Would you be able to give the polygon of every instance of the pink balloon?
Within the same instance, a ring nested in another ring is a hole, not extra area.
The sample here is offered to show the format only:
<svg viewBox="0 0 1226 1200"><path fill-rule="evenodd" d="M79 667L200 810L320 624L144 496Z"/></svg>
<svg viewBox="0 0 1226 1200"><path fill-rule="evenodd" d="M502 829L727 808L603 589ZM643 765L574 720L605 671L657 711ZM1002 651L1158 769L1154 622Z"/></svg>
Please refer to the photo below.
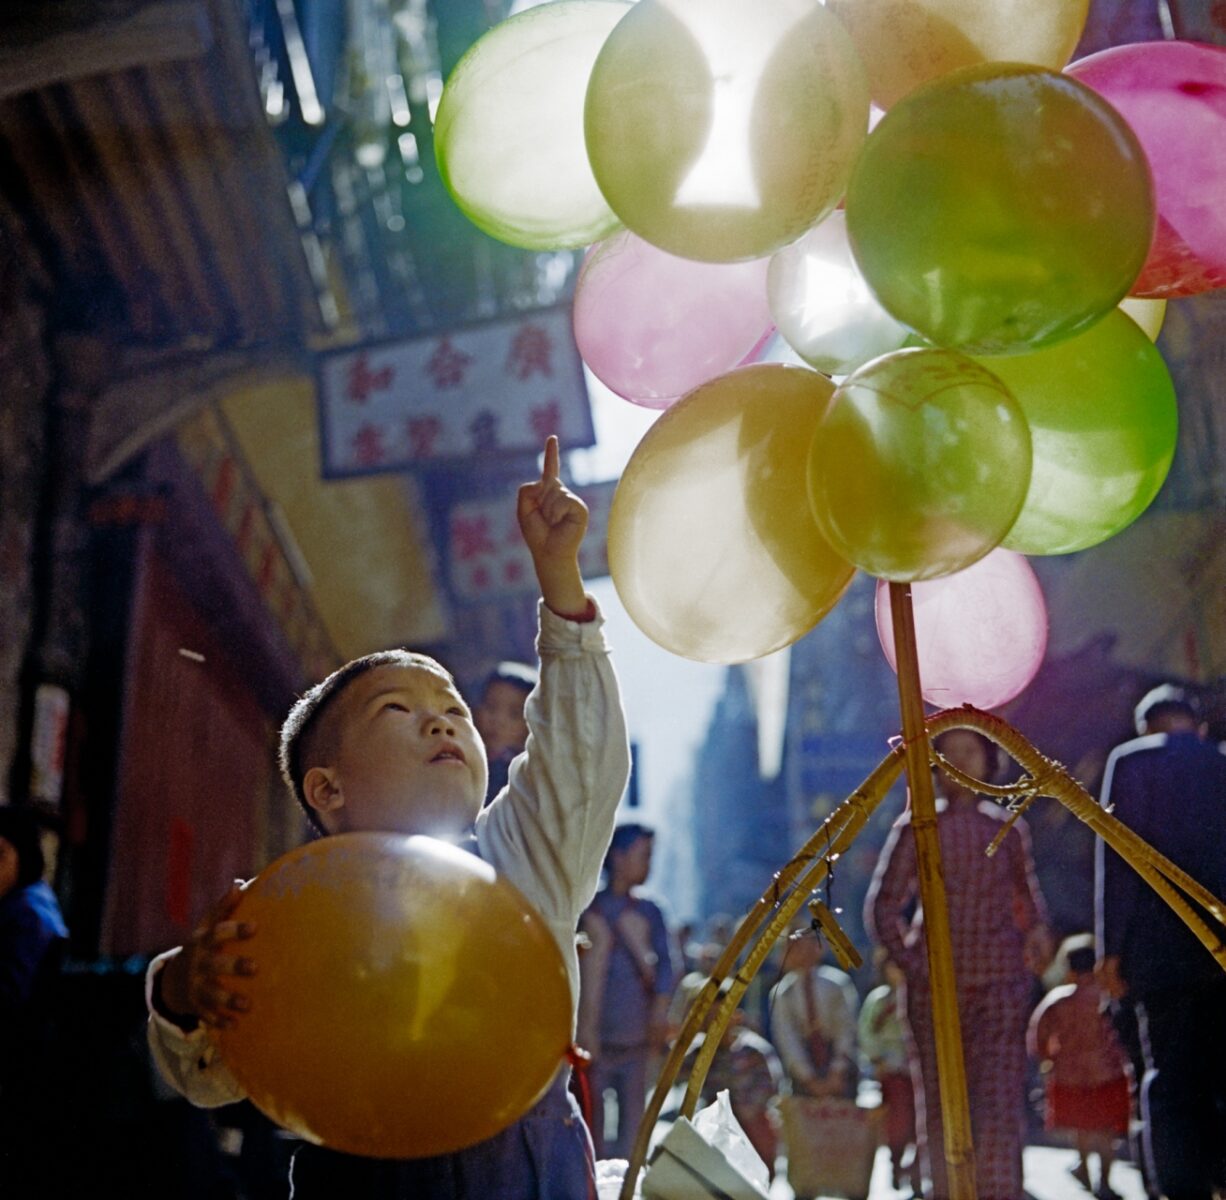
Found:
<svg viewBox="0 0 1226 1200"><path fill-rule="evenodd" d="M929 703L942 708L968 703L984 709L996 708L1021 693L1037 673L1047 645L1048 621L1045 600L1033 570L1025 556L999 547L969 567L950 576L911 584L922 695ZM876 621L880 643L892 668L897 670L888 583L881 579L876 590Z"/></svg>
<svg viewBox="0 0 1226 1200"><path fill-rule="evenodd" d="M1133 295L1162 298L1194 294L1226 286L1226 48L1192 42L1158 41L1112 47L1067 66L1066 73L1101 94L1120 112L1140 140L1152 168L1158 215L1157 228L1147 261L1131 291Z"/></svg>
<svg viewBox="0 0 1226 1200"><path fill-rule="evenodd" d="M742 363L766 337L772 325L766 293L767 258L736 263L699 262L671 255L625 230L591 248L577 280L572 308L576 345L589 368L612 392L648 408L665 408L687 392Z"/></svg>

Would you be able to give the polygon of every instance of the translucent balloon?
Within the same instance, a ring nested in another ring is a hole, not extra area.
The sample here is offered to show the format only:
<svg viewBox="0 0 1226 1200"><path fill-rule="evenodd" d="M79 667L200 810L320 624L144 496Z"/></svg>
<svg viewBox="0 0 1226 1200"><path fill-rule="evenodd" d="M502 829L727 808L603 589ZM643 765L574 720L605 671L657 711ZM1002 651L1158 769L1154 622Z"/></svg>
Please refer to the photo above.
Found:
<svg viewBox="0 0 1226 1200"><path fill-rule="evenodd" d="M587 245L611 233L619 224L597 186L588 161L583 136L582 105L592 66L608 35L630 6L620 0L560 0L515 15L492 28L467 51L450 75L439 103L434 129L435 151L442 179L461 210L479 229L504 242L531 249L571 248Z"/></svg>
<svg viewBox="0 0 1226 1200"><path fill-rule="evenodd" d="M674 254L713 262L765 257L797 237L837 205L868 127L868 95L862 67L843 25L814 0L775 0L765 7L754 0L640 0L607 40L593 68L584 111L588 153L599 187L625 225L645 239Z"/></svg>
<svg viewBox="0 0 1226 1200"><path fill-rule="evenodd" d="M730 663L757 658L789 644L811 629L835 604L853 577L853 567L830 550L810 516L806 499L805 465L808 442L834 387L824 376L804 368L770 364L739 368L701 386L663 414L646 433L623 472L609 515L608 552L611 576L626 610L647 636L674 653L702 661Z"/></svg>
<svg viewBox="0 0 1226 1200"><path fill-rule="evenodd" d="M777 252L771 259L767 281L770 310L779 331L802 359L819 370L834 375L847 374L870 359L901 347L911 331L893 319L877 302L856 265L847 240L845 214L836 210L794 243Z"/></svg>
<svg viewBox="0 0 1226 1200"><path fill-rule="evenodd" d="M1123 299L1146 257L1153 228L1152 192L1144 153L1119 115L1092 90L1056 73L1026 66L996 64L959 71L912 93L896 105L870 135L852 178L846 206L849 235L858 265L880 302L895 317L936 344L977 353L1004 354L1057 341L1089 326Z"/></svg>
<svg viewBox="0 0 1226 1200"><path fill-rule="evenodd" d="M809 459L810 500L817 523L836 551L871 574L900 582L936 578L964 569L996 547L1015 522L1029 483L1031 466L1030 436L1020 407L997 377L967 357L945 350L906 349L875 359L842 382L813 439Z"/></svg>
<svg viewBox="0 0 1226 1200"><path fill-rule="evenodd" d="M923 699L939 707L952 707L966 703L986 710L1001 706L1021 693L1037 673L1045 653L1048 631L1047 608L1038 580L1024 556L999 547L969 567L948 577L912 584L911 592L921 687ZM876 624L881 645L892 668L898 670L888 583L881 581L876 590Z"/></svg>
<svg viewBox="0 0 1226 1200"><path fill-rule="evenodd" d="M866 66L873 102L886 109L914 88L963 67L1006 59L1060 70L1072 55L1085 23L1090 0L916 0L827 0L827 6L844 22Z"/></svg>
<svg viewBox="0 0 1226 1200"><path fill-rule="evenodd" d="M1169 470L1177 441L1177 407L1173 384L1161 354L1132 319L1116 311L1079 336L1029 354L977 359L1007 385L1025 414L1032 434L1033 464L1030 487L1016 523L1002 541L1006 547L1028 554L1064 554L1100 543L1130 524L1153 501Z"/></svg>
<svg viewBox="0 0 1226 1200"><path fill-rule="evenodd" d="M595 247L586 259L577 282L573 305L574 333L580 353L592 372L615 393L647 407L663 408L698 385L739 365L764 339L772 323L766 295L767 259L738 263L705 263L677 257L649 244L627 230Z"/></svg>
<svg viewBox="0 0 1226 1200"><path fill-rule="evenodd" d="M1177 297L1226 286L1226 102L1226 48L1182 41L1157 41L1110 48L1072 64L1066 73L1104 96L1124 117L1146 151L1154 177L1158 222L1153 244L1132 292L1143 297Z"/></svg>
<svg viewBox="0 0 1226 1200"><path fill-rule="evenodd" d="M248 949L258 973L242 982L252 1006L231 1028L213 1033L225 1062L259 1108L278 1123L308 1141L369 1157L421 1157L450 1152L493 1136L528 1110L550 1083L570 1043L571 992L562 956L544 921L518 890L480 859L435 839L360 832L326 837L297 849L268 866L244 891L235 916L258 924Z"/></svg>

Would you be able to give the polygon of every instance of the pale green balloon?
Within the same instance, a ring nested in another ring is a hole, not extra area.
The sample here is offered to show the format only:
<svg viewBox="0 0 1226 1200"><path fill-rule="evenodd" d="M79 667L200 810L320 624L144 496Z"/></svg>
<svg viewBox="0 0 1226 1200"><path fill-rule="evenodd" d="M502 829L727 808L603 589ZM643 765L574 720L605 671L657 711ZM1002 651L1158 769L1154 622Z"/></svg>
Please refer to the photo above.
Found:
<svg viewBox="0 0 1226 1200"><path fill-rule="evenodd" d="M943 349L903 349L871 361L844 380L815 432L809 454L809 498L816 522L835 552L875 576L901 582L938 578L962 570L990 552L1013 526L1030 482L1031 438L1021 408L1000 379L968 357Z"/></svg>
<svg viewBox="0 0 1226 1200"><path fill-rule="evenodd" d="M440 101L434 129L436 159L444 182L461 211L480 229L503 242L529 249L561 249L585 246L611 234L620 224L599 190L586 155L583 128L583 102L594 61L610 33L631 8L621 0L559 0L515 15L492 28L467 51L450 75Z"/></svg>
<svg viewBox="0 0 1226 1200"><path fill-rule="evenodd" d="M1033 447L1033 468L1029 489L1017 521L1002 542L1005 547L1030 555L1064 554L1096 545L1126 527L1149 506L1166 478L1177 445L1178 417L1174 387L1161 354L1130 317L1117 310L1084 333L1055 345L1026 354L976 359L1006 383L1030 424Z"/></svg>

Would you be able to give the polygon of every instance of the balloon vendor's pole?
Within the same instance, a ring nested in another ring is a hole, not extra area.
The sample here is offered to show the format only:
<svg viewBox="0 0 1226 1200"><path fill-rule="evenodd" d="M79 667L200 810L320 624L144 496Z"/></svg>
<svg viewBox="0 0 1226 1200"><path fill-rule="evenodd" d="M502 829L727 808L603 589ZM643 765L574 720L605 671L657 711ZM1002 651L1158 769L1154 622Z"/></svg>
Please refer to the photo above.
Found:
<svg viewBox="0 0 1226 1200"><path fill-rule="evenodd" d="M941 858L927 733L924 720L910 584L889 582L889 594L896 655L902 725L911 802L911 826L914 838L931 990L941 1108L950 1200L976 1200L976 1183L969 1108L943 868Z"/></svg>

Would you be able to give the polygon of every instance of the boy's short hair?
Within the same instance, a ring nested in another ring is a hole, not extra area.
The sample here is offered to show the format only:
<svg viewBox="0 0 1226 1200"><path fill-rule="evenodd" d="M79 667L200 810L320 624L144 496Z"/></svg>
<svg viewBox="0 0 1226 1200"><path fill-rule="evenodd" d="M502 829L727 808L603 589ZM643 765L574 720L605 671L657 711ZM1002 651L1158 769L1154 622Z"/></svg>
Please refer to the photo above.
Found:
<svg viewBox="0 0 1226 1200"><path fill-rule="evenodd" d="M485 696L492 685L499 682L508 684L518 688L526 694L530 693L538 681L538 671L528 664L510 660L506 660L498 663L486 676L482 684L481 695Z"/></svg>
<svg viewBox="0 0 1226 1200"><path fill-rule="evenodd" d="M18 872L15 886L21 888L37 882L42 878L46 866L40 838L40 822L33 811L25 807L1 806L0 811L0 837L8 841L14 848L18 861Z"/></svg>
<svg viewBox="0 0 1226 1200"><path fill-rule="evenodd" d="M1173 684L1168 683L1157 686L1145 694L1134 709L1134 723L1138 734L1143 735L1150 731L1154 723L1167 716L1185 716L1195 723L1200 723L1199 704L1193 695L1183 688Z"/></svg>
<svg viewBox="0 0 1226 1200"><path fill-rule="evenodd" d="M352 660L309 689L294 703L281 727L278 760L282 778L306 814L312 826L320 833L327 832L315 811L306 800L302 785L306 771L317 763L310 761L318 747L323 718L344 689L358 677L377 668L388 666L423 669L442 676L454 685L454 677L437 660L427 655L402 649L392 649L372 653Z"/></svg>

